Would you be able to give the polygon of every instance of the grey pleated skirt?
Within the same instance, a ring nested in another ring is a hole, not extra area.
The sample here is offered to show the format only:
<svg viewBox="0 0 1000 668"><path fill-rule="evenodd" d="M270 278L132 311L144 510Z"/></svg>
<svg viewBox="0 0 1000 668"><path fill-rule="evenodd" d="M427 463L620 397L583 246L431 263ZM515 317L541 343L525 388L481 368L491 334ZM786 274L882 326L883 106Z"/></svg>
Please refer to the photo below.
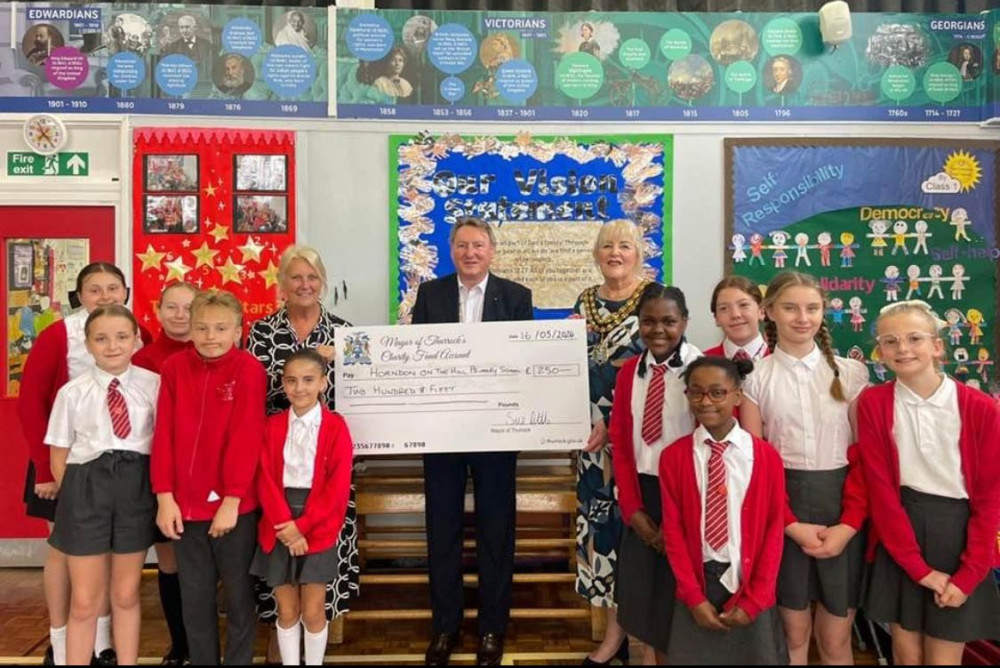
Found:
<svg viewBox="0 0 1000 668"><path fill-rule="evenodd" d="M277 541L272 551L267 554L259 545L250 569L250 573L265 580L270 588L285 585L323 584L331 582L336 579L338 571L338 562L336 546L315 554L293 557L283 543ZM302 515L310 490L297 488L285 488L285 496L295 520Z"/></svg>
<svg viewBox="0 0 1000 668"><path fill-rule="evenodd" d="M626 632L646 644L663 653L667 653L670 646L670 632L674 609L676 582L666 556L657 552L646 545L635 531L625 526L619 552L616 581L616 602L618 606L618 621ZM662 512L659 478L648 475L639 475L640 488L645 511L658 526L661 522Z"/></svg>
<svg viewBox="0 0 1000 668"><path fill-rule="evenodd" d="M764 611L747 627L730 629L727 633L713 631L699 627L688 609L683 603L677 600L672 625L669 660L671 665L788 665L787 649L782 624L776 608L772 607ZM707 597L719 613L732 595L719 581L730 565L707 561L704 565Z"/></svg>
<svg viewBox="0 0 1000 668"><path fill-rule="evenodd" d="M777 596L778 605L793 610L805 610L814 602L820 602L833 616L846 617L850 609L857 609L861 602L865 569L864 564L865 541L864 532L859 532L848 544L839 556L828 559L817 559L807 556L796 542L786 536L778 581ZM839 524L842 511L843 486L849 469L845 468L829 471L814 471L786 470L786 483L787 495L793 511L801 522L829 526Z"/></svg>
<svg viewBox="0 0 1000 668"><path fill-rule="evenodd" d="M887 624L898 624L908 631L919 632L938 639L962 643L985 639L1000 640L1000 595L992 572L988 574L960 608L939 608L934 602L934 594L911 579L880 545L872 569L865 609L869 617L875 621ZM952 575L958 568L966 545L969 501L927 494L903 487L901 493L903 506L909 518L923 557L930 567Z"/></svg>

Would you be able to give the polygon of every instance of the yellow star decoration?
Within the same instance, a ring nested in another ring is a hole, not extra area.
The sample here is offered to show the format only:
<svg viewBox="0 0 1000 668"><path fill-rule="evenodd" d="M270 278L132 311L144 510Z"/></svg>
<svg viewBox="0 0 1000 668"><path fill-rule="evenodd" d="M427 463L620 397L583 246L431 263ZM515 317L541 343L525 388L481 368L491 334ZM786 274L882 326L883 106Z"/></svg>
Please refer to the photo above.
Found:
<svg viewBox="0 0 1000 668"><path fill-rule="evenodd" d="M228 228L220 224L216 223L213 228L208 234L214 238L217 244L223 240L228 239Z"/></svg>
<svg viewBox="0 0 1000 668"><path fill-rule="evenodd" d="M183 258L179 256L178 258L170 262L164 263L168 270L167 276L165 280L168 283L175 279L183 281L186 274L190 272L192 268L183 263Z"/></svg>
<svg viewBox="0 0 1000 668"><path fill-rule="evenodd" d="M216 190L215 186L210 183L204 190L207 197L214 197L215 195Z"/></svg>
<svg viewBox="0 0 1000 668"><path fill-rule="evenodd" d="M225 265L217 268L221 279L220 285L224 286L227 283L231 282L239 284L242 284L240 273L244 269L243 265L233 263L232 259L230 256L226 261Z"/></svg>
<svg viewBox="0 0 1000 668"><path fill-rule="evenodd" d="M210 249L204 240L202 244L198 249L191 251L196 260L196 264L194 268L197 269L203 266L213 266L215 256L218 255L220 251Z"/></svg>
<svg viewBox="0 0 1000 668"><path fill-rule="evenodd" d="M265 287L267 290L278 283L279 270L272 260L269 260L267 268L263 271L257 272L259 277L261 277L265 282Z"/></svg>
<svg viewBox="0 0 1000 668"><path fill-rule="evenodd" d="M249 236L245 244L237 247L242 254L244 263L252 260L257 262L261 262L261 252L265 250L265 246L260 244L251 236Z"/></svg>
<svg viewBox="0 0 1000 668"><path fill-rule="evenodd" d="M160 270L160 264L166 256L166 253L156 251L149 243L145 252L140 254L136 254L137 258L142 261L142 267L140 272L144 272L148 269Z"/></svg>

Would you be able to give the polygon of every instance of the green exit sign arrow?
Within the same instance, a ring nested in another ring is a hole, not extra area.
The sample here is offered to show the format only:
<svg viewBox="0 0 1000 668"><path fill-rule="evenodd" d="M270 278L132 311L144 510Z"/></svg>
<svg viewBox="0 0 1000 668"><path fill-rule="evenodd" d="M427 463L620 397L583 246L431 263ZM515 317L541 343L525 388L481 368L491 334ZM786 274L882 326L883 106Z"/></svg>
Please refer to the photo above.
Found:
<svg viewBox="0 0 1000 668"><path fill-rule="evenodd" d="M89 152L61 152L57 154L47 156L29 152L7 152L7 172L9 176L73 176L80 177L89 175Z"/></svg>

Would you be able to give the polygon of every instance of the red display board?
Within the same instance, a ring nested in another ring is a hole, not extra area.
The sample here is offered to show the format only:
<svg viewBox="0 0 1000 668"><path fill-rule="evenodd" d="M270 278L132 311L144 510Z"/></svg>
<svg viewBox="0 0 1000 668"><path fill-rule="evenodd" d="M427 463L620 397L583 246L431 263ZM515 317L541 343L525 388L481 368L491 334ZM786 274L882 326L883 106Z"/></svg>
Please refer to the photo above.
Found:
<svg viewBox="0 0 1000 668"><path fill-rule="evenodd" d="M279 255L295 240L295 189L294 132L278 131L222 130L206 128L146 128L135 131L133 166L133 243L134 311L144 326L155 334L159 329L155 308L164 285L183 280L203 288L229 290L244 302L245 325L276 310Z"/></svg>

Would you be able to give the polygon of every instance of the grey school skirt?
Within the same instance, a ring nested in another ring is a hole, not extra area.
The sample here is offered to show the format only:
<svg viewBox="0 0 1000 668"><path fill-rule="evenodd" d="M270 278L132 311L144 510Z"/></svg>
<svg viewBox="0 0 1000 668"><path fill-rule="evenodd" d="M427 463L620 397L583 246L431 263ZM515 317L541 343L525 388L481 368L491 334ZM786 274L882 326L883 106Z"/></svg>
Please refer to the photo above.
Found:
<svg viewBox="0 0 1000 668"><path fill-rule="evenodd" d="M325 584L336 579L338 566L336 545L321 552L297 557L293 557L286 546L278 540L270 553L266 553L258 546L250 571L252 575L263 578L271 588L284 585ZM297 519L302 515L310 490L297 488L285 488L286 500L292 512L293 519Z"/></svg>
<svg viewBox="0 0 1000 668"><path fill-rule="evenodd" d="M777 596L778 605L793 610L805 610L814 602L820 602L832 615L846 618L850 609L857 609L860 604L864 577L864 559L865 545L864 532L859 532L848 544L839 556L827 559L817 559L807 556L796 542L786 536L778 581ZM829 471L814 471L786 470L786 490L791 507L800 522L830 526L839 524L842 511L843 486L849 469L845 468Z"/></svg>
<svg viewBox="0 0 1000 668"><path fill-rule="evenodd" d="M615 597L618 608L618 621L625 631L639 640L663 653L667 653L670 645L670 632L674 608L676 582L666 556L657 552L646 545L635 531L625 526L618 556ZM639 474L639 483L645 511L657 525L661 524L662 514L661 497L658 477Z"/></svg>
<svg viewBox="0 0 1000 668"><path fill-rule="evenodd" d="M960 608L939 608L934 602L934 594L911 579L880 545L872 569L865 609L870 618L881 623L898 624L908 631L919 632L938 639L962 643L985 639L1000 639L1000 597L992 571L988 574ZM902 504L909 518L923 557L930 567L952 575L958 568L966 545L969 501L926 494L904 487L901 491Z"/></svg>

